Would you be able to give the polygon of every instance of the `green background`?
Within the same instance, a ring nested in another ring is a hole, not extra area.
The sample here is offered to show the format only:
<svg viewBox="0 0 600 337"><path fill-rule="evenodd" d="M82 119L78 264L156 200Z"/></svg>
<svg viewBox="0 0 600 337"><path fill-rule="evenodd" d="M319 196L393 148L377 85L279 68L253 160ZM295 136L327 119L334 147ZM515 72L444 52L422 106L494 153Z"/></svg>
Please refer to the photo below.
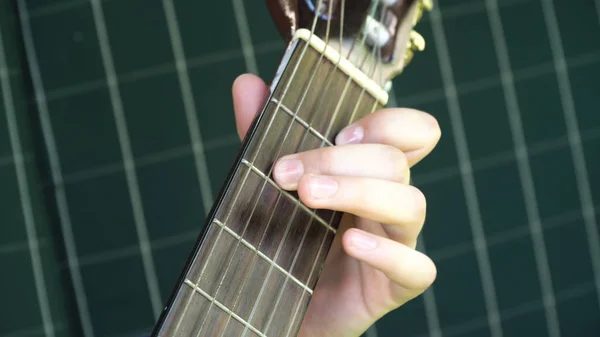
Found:
<svg viewBox="0 0 600 337"><path fill-rule="evenodd" d="M0 255L0 337L51 336L131 337L152 330L157 307L169 294L201 227L207 207L223 181L240 144L235 132L230 92L234 77L251 70L269 82L285 48L262 1L103 0L95 22L92 4L84 0L19 0L22 16L19 20L16 1L0 0L0 79ZM415 182L428 196L428 219L421 244L438 264L439 278L427 293L379 321L366 335L394 337L449 336L482 337L500 331L509 337L560 336L547 328L556 326L564 337L600 337L599 275L592 271L600 266L597 216L600 202L600 85L600 4L591 0L523 0L471 1L446 0L418 26L429 46L395 82L393 103L429 111L438 118L444 135L433 155L412 170ZM556 301L556 310L545 310L548 299ZM538 270L548 270L551 278L539 278ZM192 131L200 131L199 142L193 143ZM102 63L107 51L112 64ZM140 237L136 225L148 231ZM165 11L164 2L176 9Z"/></svg>

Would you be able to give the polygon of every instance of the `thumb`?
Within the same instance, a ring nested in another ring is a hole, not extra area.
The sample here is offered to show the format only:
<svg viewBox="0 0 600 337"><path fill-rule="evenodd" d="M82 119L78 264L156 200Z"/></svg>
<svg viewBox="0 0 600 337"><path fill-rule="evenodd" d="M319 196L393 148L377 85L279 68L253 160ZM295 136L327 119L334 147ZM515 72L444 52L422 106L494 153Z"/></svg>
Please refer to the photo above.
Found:
<svg viewBox="0 0 600 337"><path fill-rule="evenodd" d="M269 94L269 88L258 76L250 74L245 74L238 77L234 82L232 88L233 101L237 130L240 140L244 138L248 130L254 119L263 106Z"/></svg>

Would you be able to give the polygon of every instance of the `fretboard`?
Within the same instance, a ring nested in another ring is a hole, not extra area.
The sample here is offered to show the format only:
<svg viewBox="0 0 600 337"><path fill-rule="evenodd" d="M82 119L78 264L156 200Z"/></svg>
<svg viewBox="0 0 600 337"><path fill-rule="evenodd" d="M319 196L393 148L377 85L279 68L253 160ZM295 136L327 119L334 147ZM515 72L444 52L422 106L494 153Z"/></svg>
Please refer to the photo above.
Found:
<svg viewBox="0 0 600 337"><path fill-rule="evenodd" d="M353 121L382 106L348 70L310 44L297 39L285 57L265 107L253 124L230 174L208 219L207 223L153 336L199 337L274 336L296 336L339 224L341 213L332 211L310 209L299 201L297 194L280 189L271 178L271 167L275 160L284 155L332 145L338 132Z"/></svg>

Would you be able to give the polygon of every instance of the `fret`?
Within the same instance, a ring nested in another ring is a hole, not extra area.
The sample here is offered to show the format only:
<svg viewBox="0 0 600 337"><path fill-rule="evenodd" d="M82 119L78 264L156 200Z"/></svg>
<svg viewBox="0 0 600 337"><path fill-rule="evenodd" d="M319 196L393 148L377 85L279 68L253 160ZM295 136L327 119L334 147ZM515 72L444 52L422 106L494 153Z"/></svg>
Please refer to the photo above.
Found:
<svg viewBox="0 0 600 337"><path fill-rule="evenodd" d="M234 318L234 319L242 324L247 328L259 336L264 337L266 336L261 332L224 305L218 301L193 283L193 282L187 279L183 282L195 291L211 302L228 315ZM211 336L213 335L208 332L210 328L206 328L205 332L206 332ZM215 324L215 329L219 328ZM204 326L209 326L208 324Z"/></svg>
<svg viewBox="0 0 600 337"><path fill-rule="evenodd" d="M224 197L224 202L229 203L236 193L235 191L244 188L239 198L240 206L227 211L217 212L215 219L227 219L224 222L228 228L260 251L268 258L274 261L281 267L312 289L316 280L307 278L308 274L305 267L298 266L291 272L290 267L295 253L299 247L302 251L301 261L307 261L315 256L317 247L311 246L313 239L325 236L333 238L335 231L331 224L319 217L313 215L311 211L294 197L284 197L280 190L271 185L266 185L261 194L258 193L264 182L264 175L260 176L251 171L243 185L241 183L241 178L247 175L249 169L243 165L236 174L229 193ZM301 242L306 235L309 239L301 248ZM327 220L331 220L331 213L322 213L330 215ZM311 230L305 234L307 227ZM261 207L254 207L258 203ZM328 250L328 246L322 249Z"/></svg>
<svg viewBox="0 0 600 337"><path fill-rule="evenodd" d="M276 98L272 98L271 101L272 102L279 107L279 109L283 111L295 119L296 122L300 123L303 127L307 129L315 136L325 144L328 146L333 146L333 144L320 133L313 128L306 122L299 117L297 113L295 113L292 111L287 107L278 101Z"/></svg>
<svg viewBox="0 0 600 337"><path fill-rule="evenodd" d="M173 314L165 323L164 328L160 335L161 336L194 337L203 336L218 336L222 331L227 334L223 336L241 336L244 330L246 330L246 336L251 337L258 336L262 337L267 336L262 332L253 326L229 308L217 301L205 291L194 284L191 280L185 279L177 297L174 303L179 304L185 302L191 299L191 304L187 310L183 311L184 305L176 305ZM194 319L187 319L180 324L174 317L180 317L182 316ZM215 304L210 307L214 300Z"/></svg>
<svg viewBox="0 0 600 337"><path fill-rule="evenodd" d="M300 63L299 69L294 77L292 85L284 95L283 88L279 87L274 91L272 98L309 125L326 139L329 143L333 143L338 131L350 123L350 119L356 110L355 117L361 117L371 112L374 105L382 106L366 89L360 86L328 59L321 58L317 51L309 49ZM291 74L287 73L282 76L281 82L286 83L291 78ZM283 140L283 137L275 137L279 140ZM301 44L298 48L303 48Z"/></svg>
<svg viewBox="0 0 600 337"><path fill-rule="evenodd" d="M163 328L158 336L188 337L211 336L206 334L200 334L204 316L208 318L207 321L211 323L219 329L223 330L230 326L234 327L239 326L240 331L246 330L246 336L250 337L261 336L265 336L264 333L253 327L237 314L235 315L239 320L232 318L237 324L229 324L228 319L234 316L229 314L230 310L226 308L226 312L218 306L214 306L215 310L208 310L211 303L212 297L202 289L198 288L189 280L185 279L174 301L173 310L168 318L164 322ZM179 321L178 317L184 317L189 318L181 322ZM227 336L241 336L242 332L238 334L230 334ZM184 306L187 302L191 303L188 307Z"/></svg>
<svg viewBox="0 0 600 337"><path fill-rule="evenodd" d="M270 178L266 176L266 175L253 165L246 160L242 160L242 163L252 170L255 173L263 179L267 181L270 185L277 189L278 191L286 196L291 200L299 207L308 213L312 215L313 211L299 201L296 197L292 196L289 192L282 189ZM330 224L320 217L315 215L316 220L318 220L321 224L334 233L336 232L336 228L333 228Z"/></svg>
<svg viewBox="0 0 600 337"><path fill-rule="evenodd" d="M306 128L299 122L295 122L285 110L280 108L276 114L275 111L278 104L271 101L266 106L265 111L261 119L265 121L258 126L256 132L257 136L250 141L247 150L244 155L245 159L262 172L269 173L274 162L277 158L305 150L313 149L322 147L323 138L318 131L308 132ZM263 141L262 135L266 135ZM270 126L268 125L271 120L272 122Z"/></svg>
<svg viewBox="0 0 600 337"><path fill-rule="evenodd" d="M272 260L267 256L224 224L215 218L214 223L220 227L239 241L245 246L254 252L259 257L264 260L294 282L299 286L303 288L306 292L312 295L313 290L289 273L282 267Z"/></svg>
<svg viewBox="0 0 600 337"><path fill-rule="evenodd" d="M179 309L173 312L172 317L182 317L181 322L173 318L166 323L162 336L197 336L201 330L201 336L219 336L223 329L233 329L225 322L229 319L222 315L221 311L231 314L233 319L243 324L249 324L253 326L251 330L261 337L260 331L262 331L275 308L275 302L280 310L292 312L308 300L313 292L311 288L282 269L278 262L273 261L251 247L242 244L238 249L232 267L223 280L222 288L218 290L209 290L215 284L209 279L219 274L206 273L198 282L193 272L184 279L184 284L192 288L208 301L201 301L193 294L181 290L174 307ZM227 248L231 250L231 241L223 238L230 237L235 240L242 239L229 229L223 231L220 237L205 247L205 252L210 250L208 246L225 247L224 242L230 242ZM207 271L216 270L215 266L222 262L222 255L209 260ZM217 238L218 228L226 228L216 221L209 231L209 237ZM299 250L311 248L309 243L301 247L296 245L297 252L294 256L302 256ZM310 265L316 265L322 262L314 258ZM313 223L312 228L323 228ZM322 251L320 256L325 256L326 252ZM256 297L257 292L264 295ZM311 279L314 288L315 279ZM244 294L253 294L253 296L244 296ZM212 266L210 261L215 261ZM289 323L285 327L290 328ZM304 278L308 279L308 274Z"/></svg>
<svg viewBox="0 0 600 337"><path fill-rule="evenodd" d="M389 98L387 92L379 85L374 81L372 71L374 70L365 71L359 70L358 67L347 59L341 56L340 49L330 45L321 39L314 36L308 30L304 29L296 32L296 38L297 38L309 44L312 50L321 55L332 63L337 65L336 68L339 72L347 75L355 84L369 93L369 96L373 97L383 105L387 104ZM383 77L383 73L379 73L380 77ZM354 61L362 63L359 59ZM359 66L362 70L363 63Z"/></svg>

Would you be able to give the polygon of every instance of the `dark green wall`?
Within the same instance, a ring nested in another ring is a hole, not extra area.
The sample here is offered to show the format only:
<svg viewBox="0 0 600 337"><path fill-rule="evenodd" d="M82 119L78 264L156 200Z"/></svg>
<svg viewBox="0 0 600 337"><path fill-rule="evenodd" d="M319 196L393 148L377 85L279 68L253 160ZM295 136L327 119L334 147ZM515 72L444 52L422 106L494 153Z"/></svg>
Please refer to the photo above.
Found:
<svg viewBox="0 0 600 337"><path fill-rule="evenodd" d="M43 312L57 336L82 336L81 327L92 326L95 337L135 336L151 329L154 319L136 225L147 226L160 301L167 297L201 226L210 197L217 193L238 147L230 95L233 78L252 69L269 82L285 47L274 28L262 1L244 1L254 60L244 57L232 1L173 1L177 20L166 14L161 0L102 0L101 7L109 44L98 38L92 7L86 0L27 0L21 28L14 1L0 0L0 31L5 58L0 59L0 113L0 337L44 336ZM600 275L592 272L600 269L598 226L600 187L600 21L598 0L499 0L498 9L485 6L494 0L446 1L425 17L419 27L429 46L395 82L395 103L428 111L438 117L444 136L435 152L413 170L414 182L428 195L429 209L423 245L439 266L439 277L431 291L382 319L369 336L392 337L442 336L491 337L490 321L508 337L560 336L547 330L557 325L562 337L600 337ZM191 88L188 93L180 86L169 27L178 29L183 48ZM196 117L211 181L200 180L188 127ZM110 47L120 100L112 100L101 53ZM134 170L124 169L123 139L128 139ZM119 134L117 112L122 109L127 135ZM128 189L127 178L136 177L139 188ZM76 309L84 298L87 315ZM132 207L139 195L140 208ZM183 97L194 98L188 106Z"/></svg>

